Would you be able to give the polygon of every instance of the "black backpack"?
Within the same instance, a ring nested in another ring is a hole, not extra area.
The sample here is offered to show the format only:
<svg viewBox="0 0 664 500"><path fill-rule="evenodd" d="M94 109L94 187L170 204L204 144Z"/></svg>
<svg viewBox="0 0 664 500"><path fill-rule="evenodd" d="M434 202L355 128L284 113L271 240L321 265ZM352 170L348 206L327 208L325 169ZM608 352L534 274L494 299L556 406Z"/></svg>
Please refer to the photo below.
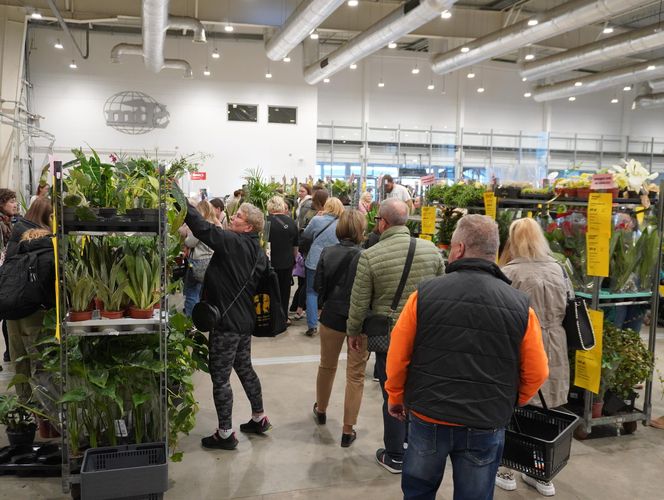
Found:
<svg viewBox="0 0 664 500"><path fill-rule="evenodd" d="M256 321L255 328L252 335L258 337L274 337L284 332L287 328L286 319L282 310L279 284L277 275L274 269L269 264L259 282L254 297L254 304L256 312Z"/></svg>
<svg viewBox="0 0 664 500"><path fill-rule="evenodd" d="M24 318L40 309L52 307L54 302L53 255L53 248L44 247L25 253L19 253L7 258L0 268L0 320L16 320Z"/></svg>

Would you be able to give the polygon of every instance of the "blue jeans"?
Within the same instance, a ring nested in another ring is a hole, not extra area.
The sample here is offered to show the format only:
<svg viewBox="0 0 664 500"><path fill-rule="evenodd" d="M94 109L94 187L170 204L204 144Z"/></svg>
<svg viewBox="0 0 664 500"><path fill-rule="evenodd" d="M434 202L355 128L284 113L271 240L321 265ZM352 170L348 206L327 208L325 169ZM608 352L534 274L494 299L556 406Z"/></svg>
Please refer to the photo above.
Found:
<svg viewBox="0 0 664 500"><path fill-rule="evenodd" d="M187 269L184 281L184 287L183 292L185 300L184 307L185 316L190 317L194 306L200 301L200 299L202 288L202 283L198 282L193 278L191 270Z"/></svg>
<svg viewBox="0 0 664 500"><path fill-rule="evenodd" d="M385 449L388 456L393 459L400 461L403 459L404 451L404 442L407 440L406 435L406 424L388 414L388 396L385 390L385 383L387 379L386 370L386 361L387 353L375 352L376 360L374 372L379 381L383 396L383 407L382 407L384 431L383 440Z"/></svg>
<svg viewBox="0 0 664 500"><path fill-rule="evenodd" d="M426 422L411 413L410 417L408 447L405 454L402 475L402 490L406 500L434 500L443 478L447 456L450 456L453 469L454 491L454 500L493 500L495 477L503 453L505 429L478 429L441 425Z"/></svg>
<svg viewBox="0 0 664 500"><path fill-rule="evenodd" d="M306 311L307 325L309 329L317 327L318 319L318 296L314 289L314 279L316 271L305 267L306 281Z"/></svg>

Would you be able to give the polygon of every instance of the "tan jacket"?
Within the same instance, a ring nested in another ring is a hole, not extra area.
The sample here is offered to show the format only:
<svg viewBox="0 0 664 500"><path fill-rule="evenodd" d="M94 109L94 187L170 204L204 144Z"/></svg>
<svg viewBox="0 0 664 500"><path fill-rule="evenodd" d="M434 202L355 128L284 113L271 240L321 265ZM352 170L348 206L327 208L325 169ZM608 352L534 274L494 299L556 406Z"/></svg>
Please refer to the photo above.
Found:
<svg viewBox="0 0 664 500"><path fill-rule="evenodd" d="M570 382L569 378L570 374L565 330L562 325L565 314L568 290L572 291L572 284L564 276L561 267L553 257L547 257L541 260L530 261L523 259L515 259L503 267L502 271L512 282L513 287L524 292L529 296L532 307L535 311L540 322L544 347L548 357L549 367L549 378L541 389L548 407L556 407L567 403ZM531 402L540 406L539 397L535 396Z"/></svg>

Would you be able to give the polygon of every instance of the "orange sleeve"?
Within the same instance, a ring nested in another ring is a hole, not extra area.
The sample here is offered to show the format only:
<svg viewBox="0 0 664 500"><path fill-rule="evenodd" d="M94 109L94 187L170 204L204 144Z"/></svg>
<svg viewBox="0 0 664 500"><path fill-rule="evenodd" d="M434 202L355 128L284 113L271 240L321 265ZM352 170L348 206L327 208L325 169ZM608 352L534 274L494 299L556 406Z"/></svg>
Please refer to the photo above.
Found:
<svg viewBox="0 0 664 500"><path fill-rule="evenodd" d="M520 369L519 406L525 405L537 392L549 376L548 359L543 344L540 323L533 309L529 307L529 319L527 329L521 344L520 351Z"/></svg>
<svg viewBox="0 0 664 500"><path fill-rule="evenodd" d="M391 404L402 404L404 389L407 377L408 367L410 363L417 327L417 290L411 294L404 307L395 326L392 331L386 366L387 378L385 385L385 389L389 397L388 402Z"/></svg>

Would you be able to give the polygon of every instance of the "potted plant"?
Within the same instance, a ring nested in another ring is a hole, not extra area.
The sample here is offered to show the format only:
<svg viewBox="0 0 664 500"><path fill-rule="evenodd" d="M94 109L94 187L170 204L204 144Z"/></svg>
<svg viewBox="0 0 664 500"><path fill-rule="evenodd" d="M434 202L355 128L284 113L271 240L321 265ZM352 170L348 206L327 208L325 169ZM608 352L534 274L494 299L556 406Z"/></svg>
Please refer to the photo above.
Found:
<svg viewBox="0 0 664 500"><path fill-rule="evenodd" d="M101 311L101 316L108 319L121 319L124 315L123 301L125 294L125 290L128 284L127 276L120 262L114 262L106 276L102 273L97 274L95 280L97 287L97 296L103 304L103 308Z"/></svg>
<svg viewBox="0 0 664 500"><path fill-rule="evenodd" d="M643 194L647 195L649 182L658 177L658 173L651 173L642 166L641 163L631 158L629 161L624 161L624 166L615 165L611 167L615 180L618 185L619 190L622 195L626 197L638 198Z"/></svg>
<svg viewBox="0 0 664 500"><path fill-rule="evenodd" d="M10 445L28 445L33 444L37 427L34 414L39 412L20 402L16 395L0 395L0 423L6 426L6 432Z"/></svg>
<svg viewBox="0 0 664 500"><path fill-rule="evenodd" d="M159 258L157 254L153 254L148 258L140 251L135 254L126 254L123 259L123 264L128 280L125 291L131 302L129 316L136 319L150 319L153 315L153 306L159 301L160 297L157 291L159 287L160 271Z"/></svg>
<svg viewBox="0 0 664 500"><path fill-rule="evenodd" d="M454 231L459 220L463 217L463 213L453 207L445 207L442 211L442 217L439 225L438 238L439 247L443 249L448 249L451 242L451 238Z"/></svg>
<svg viewBox="0 0 664 500"><path fill-rule="evenodd" d="M70 308L69 317L69 321L79 321L90 320L92 317L92 310L91 303L96 292L94 279L89 273L84 263L80 261L67 261L65 268L65 273L67 289L69 297L69 304Z"/></svg>
<svg viewBox="0 0 664 500"><path fill-rule="evenodd" d="M71 150L76 159L64 166L68 167L68 175L65 181L67 195L63 200L66 206L77 206L76 202L78 201L78 206L90 206L98 208L100 217L111 218L115 216L117 211L117 194L116 177L113 165L108 163L103 163L94 149L91 149L92 155L88 158L81 148ZM77 211L80 220L79 212L83 211Z"/></svg>
<svg viewBox="0 0 664 500"><path fill-rule="evenodd" d="M590 189L591 185L592 175L587 173L583 173L577 180L576 178L577 197L581 199L588 199L590 193Z"/></svg>

